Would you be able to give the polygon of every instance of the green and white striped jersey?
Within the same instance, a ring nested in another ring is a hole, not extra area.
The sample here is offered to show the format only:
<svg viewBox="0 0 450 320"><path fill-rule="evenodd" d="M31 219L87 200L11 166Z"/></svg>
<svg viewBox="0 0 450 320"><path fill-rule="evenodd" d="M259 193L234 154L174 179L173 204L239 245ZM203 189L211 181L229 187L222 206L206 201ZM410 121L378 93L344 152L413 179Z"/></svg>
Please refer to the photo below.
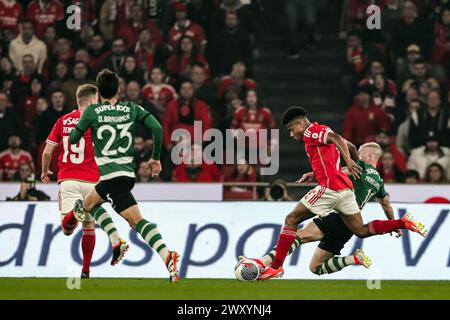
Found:
<svg viewBox="0 0 450 320"><path fill-rule="evenodd" d="M134 167L134 140L136 123L139 122L152 129L154 142L153 159L159 160L162 137L162 127L154 117L140 106L131 102L120 102L115 105L107 103L101 103L88 106L83 112L79 122L71 133L70 140L72 144L77 142L90 127L94 146L95 159L100 172L100 180L107 180L121 176L131 177L135 178Z"/></svg>

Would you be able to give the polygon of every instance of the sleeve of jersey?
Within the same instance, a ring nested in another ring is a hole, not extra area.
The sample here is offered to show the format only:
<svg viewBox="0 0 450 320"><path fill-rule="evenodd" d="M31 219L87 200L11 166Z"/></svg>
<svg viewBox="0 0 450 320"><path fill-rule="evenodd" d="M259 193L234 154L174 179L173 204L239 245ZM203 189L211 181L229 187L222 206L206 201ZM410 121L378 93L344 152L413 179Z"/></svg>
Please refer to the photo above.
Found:
<svg viewBox="0 0 450 320"><path fill-rule="evenodd" d="M323 145L329 143L327 142L328 134L333 131L329 128L324 126L325 127L319 127L307 129L304 134L304 141L307 143L311 143L317 145Z"/></svg>
<svg viewBox="0 0 450 320"><path fill-rule="evenodd" d="M161 125L155 117L148 112L144 110L141 106L137 106L137 120L143 124L146 127L152 130L153 140L153 146L152 159L159 160L161 151L162 143L163 130Z"/></svg>
<svg viewBox="0 0 450 320"><path fill-rule="evenodd" d="M52 145L56 147L59 145L60 139L60 132L61 126L60 128L61 120L58 120L53 127L49 135L46 140L46 143Z"/></svg>
<svg viewBox="0 0 450 320"><path fill-rule="evenodd" d="M87 108L83 113L80 120L71 132L70 135L70 142L71 144L75 144L82 138L84 134L89 128L91 122L91 118L90 116L91 112L90 108Z"/></svg>
<svg viewBox="0 0 450 320"><path fill-rule="evenodd" d="M387 192L385 190L383 181L382 180L380 188L377 195L375 196L380 199L381 199L387 196Z"/></svg>

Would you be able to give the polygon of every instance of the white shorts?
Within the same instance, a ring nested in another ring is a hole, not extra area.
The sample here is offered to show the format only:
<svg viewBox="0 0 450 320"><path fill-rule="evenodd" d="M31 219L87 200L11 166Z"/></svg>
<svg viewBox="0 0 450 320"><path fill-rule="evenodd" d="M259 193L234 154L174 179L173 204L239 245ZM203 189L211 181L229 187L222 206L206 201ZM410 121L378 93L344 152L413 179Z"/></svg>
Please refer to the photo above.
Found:
<svg viewBox="0 0 450 320"><path fill-rule="evenodd" d="M314 214L320 216L325 216L334 211L337 211L345 215L351 215L361 212L357 204L354 192L350 189L339 191L332 190L323 186L317 186L306 194L300 201Z"/></svg>
<svg viewBox="0 0 450 320"><path fill-rule="evenodd" d="M58 198L59 202L59 208L61 215L61 219L68 213L73 210L76 200L83 200L94 187L95 187L96 183L92 183L80 181L70 180L65 180L60 183L60 189ZM90 222L95 220L89 213L87 220Z"/></svg>

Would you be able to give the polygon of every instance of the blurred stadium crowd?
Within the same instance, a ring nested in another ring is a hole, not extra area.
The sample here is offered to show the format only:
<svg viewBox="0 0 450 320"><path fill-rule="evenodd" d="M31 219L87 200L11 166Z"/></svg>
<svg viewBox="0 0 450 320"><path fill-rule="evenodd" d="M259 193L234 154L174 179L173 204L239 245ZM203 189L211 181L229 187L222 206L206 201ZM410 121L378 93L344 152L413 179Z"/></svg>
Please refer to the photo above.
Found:
<svg viewBox="0 0 450 320"><path fill-rule="evenodd" d="M343 125L343 136L358 145L368 141L377 141L382 147L384 151L378 168L385 182L401 182L414 183L420 181L437 184L447 182L450 177L450 78L450 3L446 0L416 0L412 1L392 0L369 1L349 0L344 2L344 8L341 23L341 36L346 38L346 60L342 83L347 99L349 107L345 115ZM381 30L368 30L366 26L366 8L372 4L377 4L381 9Z"/></svg>
<svg viewBox="0 0 450 320"><path fill-rule="evenodd" d="M210 128L255 130L277 128L270 110L260 102L253 77L254 63L260 54L262 34L261 1L239 0L104 0L67 1L43 0L0 0L1 57L0 70L0 181L22 181L33 171L39 177L41 155L47 137L56 119L76 107L75 91L79 84L94 83L96 73L103 68L109 68L121 76L121 98L140 104L160 120L164 129L163 180L182 182L258 182L257 168L247 164L246 159L236 159L236 165L220 167L212 163L172 165L169 154L173 146L169 136L177 127L193 131L193 121L202 121L204 131ZM344 117L343 136L358 145L375 139L385 151L378 166L385 182L428 183L446 183L450 177L450 2L445 0L343 0L340 36L347 41L342 84L349 107ZM315 26L321 19L317 15L319 1L303 0L283 0L279 5L285 5L290 43L287 58L301 59L296 43L298 18L294 10L305 10L309 45L316 41ZM136 170L138 182L149 182L151 177L143 161L149 158L152 148L151 132L139 127L135 147L137 157ZM366 8L373 3L381 7L382 30L368 30L366 26ZM80 6L82 15L81 30L69 30L66 25L67 17L66 8L73 4ZM55 156L51 168L55 175L58 171ZM192 153L200 152L192 145Z"/></svg>

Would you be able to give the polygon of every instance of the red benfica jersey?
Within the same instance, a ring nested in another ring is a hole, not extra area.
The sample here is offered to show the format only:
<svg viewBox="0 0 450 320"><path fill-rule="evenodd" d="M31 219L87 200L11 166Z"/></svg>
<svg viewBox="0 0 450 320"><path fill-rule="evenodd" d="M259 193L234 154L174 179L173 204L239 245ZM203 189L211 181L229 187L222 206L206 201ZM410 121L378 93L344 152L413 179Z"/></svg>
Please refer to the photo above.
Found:
<svg viewBox="0 0 450 320"><path fill-rule="evenodd" d="M160 114L164 114L166 109L167 103L177 98L176 90L171 86L167 84L156 85L149 83L142 88L142 95L146 100L154 105L157 109Z"/></svg>
<svg viewBox="0 0 450 320"><path fill-rule="evenodd" d="M55 146L59 146L58 164L59 168L58 177L58 182L65 180L78 180L92 182L97 182L100 177L99 171L94 156L94 150L90 128L77 144L71 145L69 141L70 131L74 129L80 118L81 113L78 109L73 111L64 115L57 120L46 141L48 143Z"/></svg>
<svg viewBox="0 0 450 320"><path fill-rule="evenodd" d="M27 8L27 19L32 21L35 27L35 32L37 37L41 38L43 36L45 28L50 25L52 25L56 22L64 18L64 11L62 6L60 2L53 0L49 1L47 5L41 5L40 1L36 0L30 2Z"/></svg>
<svg viewBox="0 0 450 320"><path fill-rule="evenodd" d="M169 30L168 41L168 45L171 50L175 50L180 40L184 36L188 36L194 39L197 46L199 49L203 45L205 45L207 41L204 32L203 28L199 25L191 21L187 21L185 29L180 29L177 23Z"/></svg>
<svg viewBox="0 0 450 320"><path fill-rule="evenodd" d="M19 167L22 163L28 163L33 166L32 162L32 158L30 154L22 149L18 154L13 154L10 149L8 149L0 153L0 170L3 171L3 181L11 181L15 173L18 171Z"/></svg>
<svg viewBox="0 0 450 320"><path fill-rule="evenodd" d="M24 17L22 5L16 1L11 3L3 0L0 0L0 30L5 29L9 29L13 31L14 35L19 35L19 30L18 26L20 21L23 20L23 15Z"/></svg>
<svg viewBox="0 0 450 320"><path fill-rule="evenodd" d="M324 186L332 190L337 191L354 187L350 179L342 172L340 162L340 152L334 144L327 144L327 139L328 133L333 131L330 128L324 125L320 125L316 122L314 122L305 130L303 138L305 145L305 149L317 182L319 185Z"/></svg>

